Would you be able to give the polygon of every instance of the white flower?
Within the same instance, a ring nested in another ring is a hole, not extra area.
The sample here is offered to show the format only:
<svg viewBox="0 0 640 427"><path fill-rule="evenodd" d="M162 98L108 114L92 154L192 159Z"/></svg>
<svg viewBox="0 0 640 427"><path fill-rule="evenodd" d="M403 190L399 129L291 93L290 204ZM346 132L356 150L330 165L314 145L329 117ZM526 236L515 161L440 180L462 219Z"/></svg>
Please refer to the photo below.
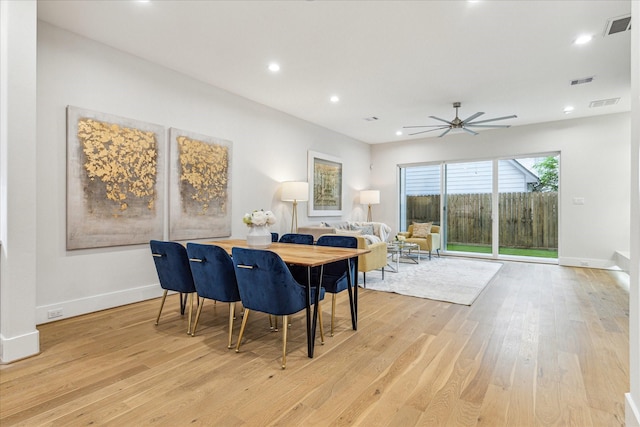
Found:
<svg viewBox="0 0 640 427"><path fill-rule="evenodd" d="M274 224L276 221L275 215L270 211L266 211L265 214L267 224L270 225Z"/></svg>
<svg viewBox="0 0 640 427"><path fill-rule="evenodd" d="M254 210L251 214L248 213L243 216L243 222L249 226L260 226L271 225L275 223L276 219L274 215L271 211L258 210Z"/></svg>
<svg viewBox="0 0 640 427"><path fill-rule="evenodd" d="M259 226L266 225L267 221L267 218L264 212L265 211L254 211L252 214L252 224Z"/></svg>

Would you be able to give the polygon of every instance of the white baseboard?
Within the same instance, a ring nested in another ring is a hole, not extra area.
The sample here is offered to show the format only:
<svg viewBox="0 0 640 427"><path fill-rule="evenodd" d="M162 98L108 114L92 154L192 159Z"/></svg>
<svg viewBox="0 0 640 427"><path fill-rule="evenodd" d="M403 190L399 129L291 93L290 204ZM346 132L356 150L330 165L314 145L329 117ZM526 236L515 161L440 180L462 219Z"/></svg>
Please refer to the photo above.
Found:
<svg viewBox="0 0 640 427"><path fill-rule="evenodd" d="M618 267L624 271L629 272L630 270L630 252L624 251L616 251L615 254L615 262Z"/></svg>
<svg viewBox="0 0 640 427"><path fill-rule="evenodd" d="M633 400L631 393L625 393L625 423L626 427L640 427L640 412L639 407Z"/></svg>
<svg viewBox="0 0 640 427"><path fill-rule="evenodd" d="M39 343L39 331L37 330L32 331L32 332L15 337L7 338L0 334L0 363L4 364L9 363L35 355L40 352Z"/></svg>
<svg viewBox="0 0 640 427"><path fill-rule="evenodd" d="M616 263L611 259L596 259L580 258L562 257L558 259L558 264L562 266L579 267L587 268L604 269L610 269L616 267Z"/></svg>
<svg viewBox="0 0 640 427"><path fill-rule="evenodd" d="M37 325L85 314L141 301L159 297L161 296L163 291L158 284L154 284L135 288L78 299L65 301L54 304L36 307L36 323ZM48 313L53 310L61 311L63 315L53 318L49 318Z"/></svg>

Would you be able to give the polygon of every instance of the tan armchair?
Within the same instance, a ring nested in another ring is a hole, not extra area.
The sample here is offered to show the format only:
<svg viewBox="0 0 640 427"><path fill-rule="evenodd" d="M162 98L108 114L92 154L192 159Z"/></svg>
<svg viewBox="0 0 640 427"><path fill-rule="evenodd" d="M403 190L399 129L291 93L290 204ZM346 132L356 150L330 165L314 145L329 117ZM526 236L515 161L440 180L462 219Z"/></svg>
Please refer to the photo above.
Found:
<svg viewBox="0 0 640 427"><path fill-rule="evenodd" d="M405 232L399 232L397 236L404 236L406 242L415 243L419 245L421 251L429 252L429 259L431 259L432 251L436 251L439 257L440 243L440 226L432 225L430 234L425 237L417 237L413 236L413 224L408 227L408 230Z"/></svg>
<svg viewBox="0 0 640 427"><path fill-rule="evenodd" d="M382 273L382 278L384 281L384 268L387 264L387 244L383 242L368 244L364 237L356 236L358 243L358 249L368 249L372 252L358 256L358 271L363 273L363 285L366 289L366 272L378 269L381 269Z"/></svg>

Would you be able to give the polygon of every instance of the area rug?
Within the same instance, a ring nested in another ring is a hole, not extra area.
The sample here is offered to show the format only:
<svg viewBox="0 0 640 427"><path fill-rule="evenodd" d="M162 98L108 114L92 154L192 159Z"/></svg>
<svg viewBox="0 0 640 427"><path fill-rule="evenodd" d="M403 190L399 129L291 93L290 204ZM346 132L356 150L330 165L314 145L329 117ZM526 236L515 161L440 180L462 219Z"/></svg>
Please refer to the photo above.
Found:
<svg viewBox="0 0 640 427"><path fill-rule="evenodd" d="M464 305L471 305L500 269L503 263L487 261L480 261L443 257L434 257L430 260L422 259L419 264L400 262L398 273L385 270L383 281L380 272L367 272L366 288L379 291L393 292L399 294L430 299Z"/></svg>

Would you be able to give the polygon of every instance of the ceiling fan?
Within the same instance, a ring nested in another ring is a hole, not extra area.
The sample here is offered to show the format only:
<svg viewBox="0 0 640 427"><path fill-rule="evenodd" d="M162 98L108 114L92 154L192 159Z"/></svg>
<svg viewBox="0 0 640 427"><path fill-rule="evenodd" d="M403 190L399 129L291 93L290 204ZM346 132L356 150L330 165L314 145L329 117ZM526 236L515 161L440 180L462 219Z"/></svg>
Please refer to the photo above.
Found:
<svg viewBox="0 0 640 427"><path fill-rule="evenodd" d="M478 121L473 122L475 119L484 114L484 112L478 112L463 120L459 119L458 114L458 109L461 105L460 101L452 104L456 111L456 115L454 119L450 121L434 116L428 116L431 118L446 123L446 125L433 125L411 126L404 126L405 129L414 128L434 127L436 129L431 129L413 133L408 135L415 135L438 130L447 129L438 136L442 137L453 129L460 129L473 135L477 135L478 133L468 127L489 128L507 128L511 125L499 125L487 124L490 122L514 118L518 117L515 115L506 116Z"/></svg>

